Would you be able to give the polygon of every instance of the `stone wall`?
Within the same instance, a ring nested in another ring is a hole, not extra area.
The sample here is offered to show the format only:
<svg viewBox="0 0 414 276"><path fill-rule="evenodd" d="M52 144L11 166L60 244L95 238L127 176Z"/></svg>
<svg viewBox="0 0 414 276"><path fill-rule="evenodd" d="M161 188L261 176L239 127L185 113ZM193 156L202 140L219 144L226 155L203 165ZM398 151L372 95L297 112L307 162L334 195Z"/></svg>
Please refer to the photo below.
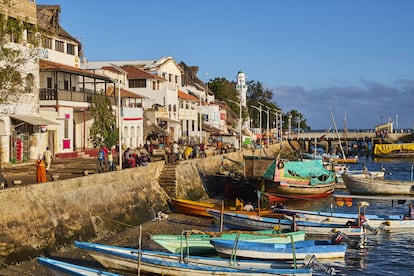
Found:
<svg viewBox="0 0 414 276"><path fill-rule="evenodd" d="M169 213L169 198L158 182L158 178L164 166L164 161L150 163L149 167L141 167L119 171L91 175L75 178L0 190L0 201L2 205L0 212L0 261L7 263L24 260L37 255L45 249L50 248L58 249L62 246L73 244L73 240L91 240L105 237L126 229L127 225L135 226L154 218L158 211ZM216 173L223 155L216 155L208 158L180 161L176 171L177 181L177 197L181 198L198 199L207 196L203 183L203 178L206 173ZM253 154L251 150L246 151L229 153L223 156L242 162L243 154L249 155ZM274 156L277 147L265 149L268 156ZM260 151L256 150L254 154L260 155Z"/></svg>
<svg viewBox="0 0 414 276"><path fill-rule="evenodd" d="M97 174L65 180L25 186L20 188L8 188L0 191L0 201L3 207L0 211L0 228L2 235L0 235L0 260L7 262L25 259L36 254L36 251L51 247L57 247L67 244L72 244L75 239L87 240L111 235L112 232L125 230L126 225L138 225L153 218L158 211L168 212L167 195L159 185L157 179L163 166L163 162L156 162L147 167L142 167L107 173Z"/></svg>

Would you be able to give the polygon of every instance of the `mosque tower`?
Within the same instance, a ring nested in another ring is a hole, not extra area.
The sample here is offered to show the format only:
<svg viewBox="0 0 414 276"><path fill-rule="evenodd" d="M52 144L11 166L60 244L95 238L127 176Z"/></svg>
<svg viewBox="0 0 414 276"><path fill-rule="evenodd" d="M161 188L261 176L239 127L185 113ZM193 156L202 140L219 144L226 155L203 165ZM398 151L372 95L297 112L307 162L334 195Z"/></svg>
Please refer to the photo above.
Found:
<svg viewBox="0 0 414 276"><path fill-rule="evenodd" d="M240 96L239 96L240 98L242 107L246 108L247 107L246 102L247 87L246 83L246 79L245 74L241 71L239 71L237 75L237 81L236 90L239 92Z"/></svg>

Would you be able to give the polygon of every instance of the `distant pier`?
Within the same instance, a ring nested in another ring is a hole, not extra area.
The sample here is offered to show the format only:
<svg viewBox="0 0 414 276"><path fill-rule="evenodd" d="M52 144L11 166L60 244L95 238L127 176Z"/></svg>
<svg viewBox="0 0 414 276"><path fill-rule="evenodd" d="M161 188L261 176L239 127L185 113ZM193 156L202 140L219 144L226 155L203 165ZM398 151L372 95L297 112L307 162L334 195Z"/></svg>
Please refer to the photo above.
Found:
<svg viewBox="0 0 414 276"><path fill-rule="evenodd" d="M334 147L331 146L341 143L345 144L344 151L348 156L349 146L350 144L354 144L358 145L365 144L365 145L369 144L373 147L375 144L382 143L395 143L399 141L414 141L414 134L405 132L406 133L387 133L386 135L382 136L374 132L360 132L354 131L356 132L304 132L287 134L282 138L289 140L294 140L299 142L304 150L308 152L311 145L320 145L322 144L327 152ZM366 154L371 154L366 146Z"/></svg>

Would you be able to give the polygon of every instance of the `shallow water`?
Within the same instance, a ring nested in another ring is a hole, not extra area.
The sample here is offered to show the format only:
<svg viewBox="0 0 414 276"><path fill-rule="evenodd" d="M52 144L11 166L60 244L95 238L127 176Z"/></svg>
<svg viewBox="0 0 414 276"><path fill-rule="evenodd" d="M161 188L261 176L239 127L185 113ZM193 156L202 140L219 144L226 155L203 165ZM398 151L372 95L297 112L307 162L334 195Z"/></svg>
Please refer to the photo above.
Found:
<svg viewBox="0 0 414 276"><path fill-rule="evenodd" d="M414 229L410 232L401 232L383 233L376 235L368 235L366 247L362 249L347 249L345 261L341 263L336 263L322 262L334 266L336 271L336 275L414 275ZM362 164L364 161L370 171L379 170L383 167L387 169L390 173L384 176L389 179L410 180L412 176L412 165L414 160L391 159L389 160L385 159L377 160L361 158L359 164L351 165L349 169L362 169ZM289 203L287 207L293 209L300 209L326 211L331 210L339 212L357 212L357 206L359 199L354 199L351 207L344 206L342 207L338 206L330 199L323 200L300 202ZM391 214L398 215L407 213L409 202L414 203L414 196L412 200L408 200L402 204L395 201L387 200L366 200L370 205L366 210L366 214ZM314 275L327 275L322 272L315 271ZM346 189L334 192L337 193L347 193Z"/></svg>

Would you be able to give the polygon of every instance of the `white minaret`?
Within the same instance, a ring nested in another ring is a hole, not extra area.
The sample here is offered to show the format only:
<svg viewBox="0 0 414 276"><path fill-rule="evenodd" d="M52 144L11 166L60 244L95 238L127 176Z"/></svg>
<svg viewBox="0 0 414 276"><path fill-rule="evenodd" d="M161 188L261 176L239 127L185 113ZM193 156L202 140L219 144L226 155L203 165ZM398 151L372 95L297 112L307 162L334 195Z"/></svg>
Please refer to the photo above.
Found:
<svg viewBox="0 0 414 276"><path fill-rule="evenodd" d="M241 105L246 108L246 98L247 90L246 79L245 74L241 71L239 71L237 75L237 83L236 88L240 95Z"/></svg>

